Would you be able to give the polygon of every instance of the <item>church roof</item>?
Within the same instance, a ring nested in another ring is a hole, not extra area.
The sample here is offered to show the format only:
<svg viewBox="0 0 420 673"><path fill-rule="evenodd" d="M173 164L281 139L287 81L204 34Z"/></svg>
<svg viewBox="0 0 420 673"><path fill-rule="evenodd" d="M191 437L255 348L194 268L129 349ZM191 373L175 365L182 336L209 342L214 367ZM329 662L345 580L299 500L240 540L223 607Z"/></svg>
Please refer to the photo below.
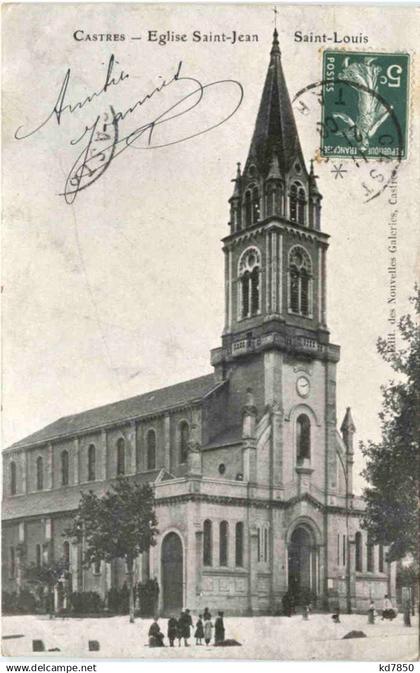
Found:
<svg viewBox="0 0 420 673"><path fill-rule="evenodd" d="M275 149L279 161L280 169L284 172L288 172L294 159L299 158L303 168L304 166L303 157L292 107L286 84L282 66L277 30L274 30L273 41L270 57L270 62L264 86L253 136L246 165L254 161L262 174L266 175L271 163L272 154Z"/></svg>
<svg viewBox="0 0 420 673"><path fill-rule="evenodd" d="M73 415L63 417L12 445L8 450L12 450L50 441L67 436L73 436L77 434L119 422L123 422L135 418L154 414L189 403L200 400L224 384L216 381L214 374L208 374L194 379L156 390L89 410Z"/></svg>
<svg viewBox="0 0 420 673"><path fill-rule="evenodd" d="M203 450L218 448L235 444L241 443L242 439L242 425L239 425L224 429L219 433L211 439L207 445L203 446Z"/></svg>
<svg viewBox="0 0 420 673"><path fill-rule="evenodd" d="M45 490L26 494L22 497L4 498L2 505L2 519L6 520L42 514L47 515L65 511L69 512L74 511L78 508L81 497L81 492L91 491L101 498L113 485L110 481L102 482L91 482L82 485L78 484L54 490ZM129 475L126 479L139 484L152 484L172 479L172 475L160 468L156 470L134 475Z"/></svg>

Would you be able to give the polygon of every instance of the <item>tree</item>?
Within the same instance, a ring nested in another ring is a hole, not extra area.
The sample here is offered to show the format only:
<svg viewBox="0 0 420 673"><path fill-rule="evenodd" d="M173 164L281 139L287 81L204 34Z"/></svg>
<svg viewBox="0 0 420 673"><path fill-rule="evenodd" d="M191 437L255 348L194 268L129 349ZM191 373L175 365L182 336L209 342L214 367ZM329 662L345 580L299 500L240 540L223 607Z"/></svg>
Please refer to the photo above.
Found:
<svg viewBox="0 0 420 673"><path fill-rule="evenodd" d="M141 485L131 482L126 478L120 477L108 492L99 499L92 491L81 494L81 500L72 525L65 533L78 542L84 541L84 556L83 563L86 568L101 561L110 562L116 558L125 559L127 570L127 582L129 593L129 606L130 622L134 622L133 565L137 556L156 544L157 522L154 510L154 497L152 488L148 485Z"/></svg>
<svg viewBox="0 0 420 673"><path fill-rule="evenodd" d="M31 564L24 567L23 571L24 577L28 584L34 584L40 586L42 592L46 587L47 591L48 611L52 614L54 610L54 599L53 595L55 586L57 585L68 569L68 561L63 558L57 560L48 562L41 565Z"/></svg>
<svg viewBox="0 0 420 673"><path fill-rule="evenodd" d="M388 557L392 561L402 558L409 553L418 558L417 540L418 532L419 484L420 461L419 448L420 370L420 332L418 322L409 314L402 317L398 323L398 331L403 347L398 350L390 346L385 339L378 339L378 352L399 376L397 381L392 380L382 387L383 399L380 415L382 439L378 444L368 440L367 444L361 443L361 448L367 463L362 475L369 482L363 493L367 504L362 524L370 533L374 542L390 546ZM415 296L409 298L418 317L420 313L420 291L416 285Z"/></svg>

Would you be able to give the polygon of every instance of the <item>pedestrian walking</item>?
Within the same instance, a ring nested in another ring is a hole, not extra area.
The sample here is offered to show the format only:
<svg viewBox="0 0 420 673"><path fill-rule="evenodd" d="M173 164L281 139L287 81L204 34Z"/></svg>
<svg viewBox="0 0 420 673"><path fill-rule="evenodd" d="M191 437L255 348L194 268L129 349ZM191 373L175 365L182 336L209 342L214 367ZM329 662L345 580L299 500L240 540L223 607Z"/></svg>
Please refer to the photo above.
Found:
<svg viewBox="0 0 420 673"><path fill-rule="evenodd" d="M194 636L196 640L196 645L202 645L202 640L204 637L204 631L203 626L202 615L199 615L199 619L197 620L195 633Z"/></svg>
<svg viewBox="0 0 420 673"><path fill-rule="evenodd" d="M177 638L178 631L177 626L178 628L178 623L174 616L170 616L168 621L167 630L167 634L170 646L170 647L174 647L174 643L176 636Z"/></svg>
<svg viewBox="0 0 420 673"><path fill-rule="evenodd" d="M208 645L210 644L212 636L213 624L211 620L211 616L206 619L205 619L203 627L204 631L204 636L205 644Z"/></svg>
<svg viewBox="0 0 420 673"><path fill-rule="evenodd" d="M186 635L183 637L187 639L190 638L191 634L191 629L193 625L192 617L191 617L189 608L188 610L187 608L185 611L185 631ZM186 642L187 647L188 646L188 642Z"/></svg>
<svg viewBox="0 0 420 673"><path fill-rule="evenodd" d="M309 606L304 604L302 614L303 620L307 621L309 616Z"/></svg>
<svg viewBox="0 0 420 673"><path fill-rule="evenodd" d="M223 611L219 611L217 617L215 621L215 644L219 644L223 642L225 639L225 631L223 617L224 614Z"/></svg>
<svg viewBox="0 0 420 673"><path fill-rule="evenodd" d="M374 624L375 622L375 608L374 603L371 599L368 610L368 623L370 624Z"/></svg>
<svg viewBox="0 0 420 673"><path fill-rule="evenodd" d="M187 609L181 613L179 620L179 624L181 632L181 636L184 640L185 646L188 647L189 645L188 641L191 635L192 620L189 609Z"/></svg>

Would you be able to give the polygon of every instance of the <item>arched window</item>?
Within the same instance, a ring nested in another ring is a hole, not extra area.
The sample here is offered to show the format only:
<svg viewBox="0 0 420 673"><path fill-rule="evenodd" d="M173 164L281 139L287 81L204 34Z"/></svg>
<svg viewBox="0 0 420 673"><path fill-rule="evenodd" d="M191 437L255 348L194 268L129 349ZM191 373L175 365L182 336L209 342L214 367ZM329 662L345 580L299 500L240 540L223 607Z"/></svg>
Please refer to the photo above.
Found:
<svg viewBox="0 0 420 673"><path fill-rule="evenodd" d="M297 186L295 182L294 184L292 184L290 189L289 204L289 211L290 219L292 222L296 222L297 216Z"/></svg>
<svg viewBox="0 0 420 673"><path fill-rule="evenodd" d="M296 423L296 450L297 462L300 463L306 459L310 459L311 455L311 427L309 417L305 414L300 414Z"/></svg>
<svg viewBox="0 0 420 673"><path fill-rule="evenodd" d="M124 475L125 473L125 442L123 438L119 438L116 445L117 451L117 476Z"/></svg>
<svg viewBox="0 0 420 673"><path fill-rule="evenodd" d="M305 224L305 216L306 196L305 191L302 185L298 182L294 182L290 187L289 198L289 213L291 222L296 222L300 224Z"/></svg>
<svg viewBox="0 0 420 673"><path fill-rule="evenodd" d="M94 444L91 444L88 449L88 481L94 481L96 478L96 449Z"/></svg>
<svg viewBox="0 0 420 673"><path fill-rule="evenodd" d="M309 287L310 279L307 270L304 268L302 268L300 278L300 310L301 314L305 316L309 314Z"/></svg>
<svg viewBox="0 0 420 673"><path fill-rule="evenodd" d="M252 191L252 223L254 224L258 222L260 215L260 201L259 192L257 187L254 187Z"/></svg>
<svg viewBox="0 0 420 673"><path fill-rule="evenodd" d="M357 572L362 572L362 535L360 531L358 531L355 536L355 568Z"/></svg>
<svg viewBox="0 0 420 673"><path fill-rule="evenodd" d="M260 283L261 261L259 250L253 247L246 250L240 257L238 273L239 273L239 314L240 318L250 317L259 313L260 309Z"/></svg>
<svg viewBox="0 0 420 673"><path fill-rule="evenodd" d="M66 486L64 485L68 485L69 481L69 455L67 450L63 450L61 454L61 485Z"/></svg>
<svg viewBox="0 0 420 673"><path fill-rule="evenodd" d="M189 433L189 427L188 422L182 421L179 427L179 462L182 464L187 462L188 453Z"/></svg>
<svg viewBox="0 0 420 673"><path fill-rule="evenodd" d="M203 566L212 566L212 522L209 520L205 520L203 526Z"/></svg>
<svg viewBox="0 0 420 673"><path fill-rule="evenodd" d="M70 543L66 540L63 544L63 558L65 565L66 569L68 569L70 561Z"/></svg>
<svg viewBox="0 0 420 673"><path fill-rule="evenodd" d="M311 282L312 266L310 258L304 247L299 246L295 246L290 250L289 257L289 311L304 316L310 316L312 303L311 298L311 294L312 280Z"/></svg>
<svg viewBox="0 0 420 673"><path fill-rule="evenodd" d="M380 544L379 547L379 551L378 568L379 572L383 573L384 571L384 548L382 544Z"/></svg>
<svg viewBox="0 0 420 673"><path fill-rule="evenodd" d="M37 459L36 464L36 480L37 490L43 490L43 476L44 478L43 471L43 460L41 456L40 455Z"/></svg>
<svg viewBox="0 0 420 673"><path fill-rule="evenodd" d="M300 287L299 272L295 267L291 267L290 272L290 309L295 313L299 313L299 301Z"/></svg>
<svg viewBox="0 0 420 673"><path fill-rule="evenodd" d="M241 278L242 302L242 317L247 317L250 313L250 304L249 300L250 288L250 275L248 271L245 271Z"/></svg>
<svg viewBox="0 0 420 673"><path fill-rule="evenodd" d="M219 529L219 566L228 566L228 521L221 521Z"/></svg>
<svg viewBox="0 0 420 673"><path fill-rule="evenodd" d="M251 193L249 190L245 192L245 225L247 226L251 226L252 222L252 208L251 197Z"/></svg>
<svg viewBox="0 0 420 673"><path fill-rule="evenodd" d="M366 548L367 552L367 572L374 572L374 546L371 539L369 535L368 536Z"/></svg>
<svg viewBox="0 0 420 673"><path fill-rule="evenodd" d="M260 273L259 268L255 266L251 273L251 314L254 315L258 313L259 309L259 300L260 294L259 283Z"/></svg>
<svg viewBox="0 0 420 673"><path fill-rule="evenodd" d="M235 528L235 563L236 567L243 567L243 547L244 543L243 536L243 522L237 522Z"/></svg>
<svg viewBox="0 0 420 673"><path fill-rule="evenodd" d="M16 493L16 463L12 460L9 467L9 483L10 495L15 495Z"/></svg>
<svg viewBox="0 0 420 673"><path fill-rule="evenodd" d="M41 549L41 545L37 543L36 548L36 565L38 568L41 567L42 559Z"/></svg>
<svg viewBox="0 0 420 673"><path fill-rule="evenodd" d="M301 187L298 191L297 215L297 219L299 224L305 224L305 210L306 198L304 189Z"/></svg>
<svg viewBox="0 0 420 673"><path fill-rule="evenodd" d="M156 468L156 432L152 429L147 432L147 470L151 470Z"/></svg>

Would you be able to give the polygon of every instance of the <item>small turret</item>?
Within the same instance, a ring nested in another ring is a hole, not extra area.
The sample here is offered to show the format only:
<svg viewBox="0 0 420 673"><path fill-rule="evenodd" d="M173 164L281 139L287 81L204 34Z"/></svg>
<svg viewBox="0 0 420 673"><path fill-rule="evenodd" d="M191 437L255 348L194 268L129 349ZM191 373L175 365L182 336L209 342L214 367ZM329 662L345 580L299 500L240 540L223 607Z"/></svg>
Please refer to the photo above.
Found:
<svg viewBox="0 0 420 673"><path fill-rule="evenodd" d="M353 495L353 468L354 458L353 439L356 429L352 416L350 407L347 407L345 415L340 429L346 448L346 488L348 497Z"/></svg>
<svg viewBox="0 0 420 673"><path fill-rule="evenodd" d="M321 201L322 197L318 189L316 181L318 177L314 172L314 162L311 158L309 177L309 227L318 230L320 229L320 223Z"/></svg>
<svg viewBox="0 0 420 673"><path fill-rule="evenodd" d="M353 439L356 429L352 416L350 407L347 407L345 415L340 429L342 434L343 440L346 446L347 452L349 454L354 454L353 445Z"/></svg>
<svg viewBox="0 0 420 673"><path fill-rule="evenodd" d="M238 161L237 168L236 177L231 181L234 182L234 190L232 195L229 200L230 206L231 206L230 213L230 221L231 233L233 233L241 228L241 184L242 180L241 169L241 165Z"/></svg>

